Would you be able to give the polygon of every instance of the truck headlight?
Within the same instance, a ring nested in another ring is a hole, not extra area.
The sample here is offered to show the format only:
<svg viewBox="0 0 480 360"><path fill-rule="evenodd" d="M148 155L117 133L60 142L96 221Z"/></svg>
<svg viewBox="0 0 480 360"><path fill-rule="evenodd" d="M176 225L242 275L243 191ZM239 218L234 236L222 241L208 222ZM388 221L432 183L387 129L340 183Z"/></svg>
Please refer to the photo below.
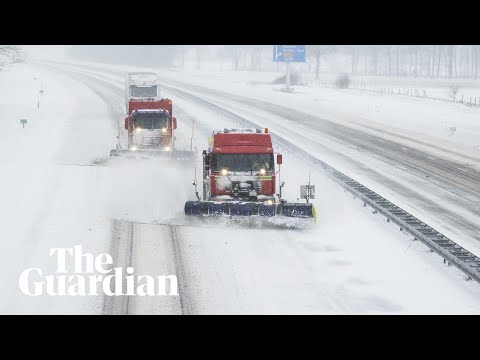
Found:
<svg viewBox="0 0 480 360"><path fill-rule="evenodd" d="M170 151L171 149L171 147L170 146L166 146L165 149L166 151Z"/></svg>
<svg viewBox="0 0 480 360"><path fill-rule="evenodd" d="M261 170L260 168L260 173L261 175L265 175L266 171L263 167Z"/></svg>
<svg viewBox="0 0 480 360"><path fill-rule="evenodd" d="M167 132L167 128L162 128L162 133L166 133Z"/></svg>
<svg viewBox="0 0 480 360"><path fill-rule="evenodd" d="M136 146L132 146L131 149L132 151L136 151L137 149L137 147Z"/></svg>
<svg viewBox="0 0 480 360"><path fill-rule="evenodd" d="M136 132L141 132L142 129L138 127L136 128Z"/></svg>
<svg viewBox="0 0 480 360"><path fill-rule="evenodd" d="M222 175L225 176L227 175L227 170L226 169L222 169L221 172Z"/></svg>

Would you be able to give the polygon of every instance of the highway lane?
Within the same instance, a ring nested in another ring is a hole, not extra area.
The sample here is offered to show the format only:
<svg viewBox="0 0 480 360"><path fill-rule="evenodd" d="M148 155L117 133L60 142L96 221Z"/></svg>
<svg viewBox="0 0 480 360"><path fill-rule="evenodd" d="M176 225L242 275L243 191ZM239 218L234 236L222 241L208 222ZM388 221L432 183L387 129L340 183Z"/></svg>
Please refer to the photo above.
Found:
<svg viewBox="0 0 480 360"><path fill-rule="evenodd" d="M408 203L423 212L437 218L437 222L450 231L454 230L465 238L480 240L480 173L466 164L442 157L437 153L433 154L387 138L376 136L370 132L363 131L327 120L298 110L222 91L214 90L201 86L182 83L166 79L165 83L214 99L223 106L250 116L256 112L257 119L263 119L262 113L274 115L277 119L272 131L277 132L281 129L283 134L288 133L290 138L297 139L299 144L318 153L324 151L332 153L332 147L326 146L325 138L335 141L337 149L335 156L340 158L354 169L384 186L389 185L389 190L396 192ZM401 176L392 178L388 167ZM376 160L368 162L362 161L361 158L368 158ZM360 159L352 150L352 148L361 155ZM387 194L379 192L387 198L392 198ZM378 160L382 162L382 167L378 167ZM350 150L343 152L341 148ZM466 162L472 160L467 158Z"/></svg>

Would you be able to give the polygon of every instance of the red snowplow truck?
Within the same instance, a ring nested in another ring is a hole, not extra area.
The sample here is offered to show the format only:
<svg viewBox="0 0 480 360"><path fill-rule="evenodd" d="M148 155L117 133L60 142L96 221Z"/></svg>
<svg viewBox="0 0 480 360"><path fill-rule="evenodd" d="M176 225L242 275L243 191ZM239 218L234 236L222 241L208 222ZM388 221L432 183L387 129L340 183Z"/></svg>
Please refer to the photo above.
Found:
<svg viewBox="0 0 480 360"><path fill-rule="evenodd" d="M208 149L203 151L203 194L202 199L197 190L197 181L192 181L196 191L197 201L187 201L185 205L185 215L203 215L252 216L315 219L316 214L313 204L308 201L314 198L314 187L307 183L306 203L289 203L282 199L281 191L284 183L279 183L279 193L276 194L276 184L280 174L280 166L283 160L281 154L277 154L276 160L279 170L276 172L275 165L274 152L270 134L267 129L226 129L214 131Z"/></svg>
<svg viewBox="0 0 480 360"><path fill-rule="evenodd" d="M160 96L156 73L129 73L127 77L126 86L126 106L127 116L124 122L124 127L127 132L127 149L122 149L119 141L116 149L111 151L111 156L117 156L123 153L127 152L131 154L154 155L158 155L170 157L174 157L178 159L191 160L194 158L194 153L191 148L189 151L177 149L175 145L175 131L177 128L177 121L173 115L173 105L172 100Z"/></svg>
<svg viewBox="0 0 480 360"><path fill-rule="evenodd" d="M132 151L164 151L171 152L174 148L174 131L177 127L177 123L176 118L172 116L172 101L169 99L161 99L163 100L142 103L138 102L131 102L129 116L125 118L125 122L124 126L128 133L128 149ZM146 107L151 105L151 109Z"/></svg>

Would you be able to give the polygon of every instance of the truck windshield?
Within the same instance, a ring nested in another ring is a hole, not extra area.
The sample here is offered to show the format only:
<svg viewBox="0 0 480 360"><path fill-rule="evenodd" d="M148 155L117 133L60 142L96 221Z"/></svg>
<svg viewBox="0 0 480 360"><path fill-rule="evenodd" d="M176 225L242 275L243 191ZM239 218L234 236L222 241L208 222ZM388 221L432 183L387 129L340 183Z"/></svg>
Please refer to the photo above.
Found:
<svg viewBox="0 0 480 360"><path fill-rule="evenodd" d="M132 85L130 89L130 95L133 97L156 97L157 95L157 85L151 86L138 86Z"/></svg>
<svg viewBox="0 0 480 360"><path fill-rule="evenodd" d="M168 114L147 114L135 116L133 120L135 129L139 128L140 129L145 129L152 130L157 129L168 128Z"/></svg>
<svg viewBox="0 0 480 360"><path fill-rule="evenodd" d="M212 170L218 172L224 169L233 172L258 172L262 168L268 171L270 170L274 170L274 161L273 154L212 154Z"/></svg>

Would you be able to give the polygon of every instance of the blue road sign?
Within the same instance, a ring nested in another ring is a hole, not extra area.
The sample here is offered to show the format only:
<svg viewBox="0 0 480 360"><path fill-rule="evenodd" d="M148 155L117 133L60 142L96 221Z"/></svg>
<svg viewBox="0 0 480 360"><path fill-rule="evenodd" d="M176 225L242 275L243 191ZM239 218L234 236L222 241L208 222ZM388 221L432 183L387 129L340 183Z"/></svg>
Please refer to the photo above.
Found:
<svg viewBox="0 0 480 360"><path fill-rule="evenodd" d="M274 45L273 62L306 62L306 45Z"/></svg>

